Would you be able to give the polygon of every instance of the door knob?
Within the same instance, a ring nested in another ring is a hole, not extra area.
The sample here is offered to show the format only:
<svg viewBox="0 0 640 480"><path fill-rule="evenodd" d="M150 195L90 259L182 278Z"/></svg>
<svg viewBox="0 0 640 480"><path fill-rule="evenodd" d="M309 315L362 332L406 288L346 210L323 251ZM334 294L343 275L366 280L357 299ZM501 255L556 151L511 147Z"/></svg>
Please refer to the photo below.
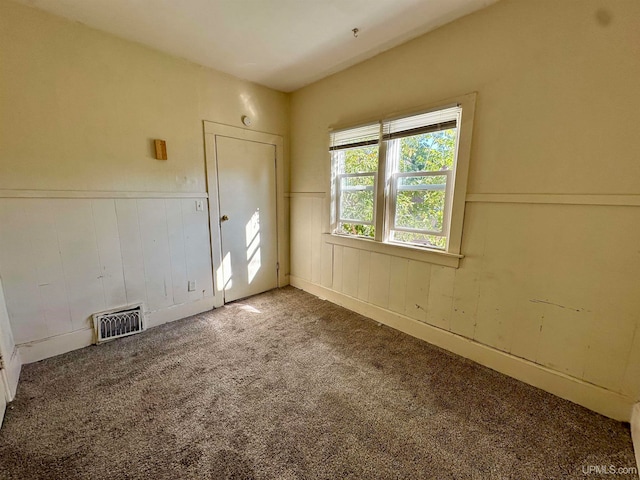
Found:
<svg viewBox="0 0 640 480"><path fill-rule="evenodd" d="M221 218L221 222L228 221L229 219L230 218L226 215L223 215Z"/></svg>

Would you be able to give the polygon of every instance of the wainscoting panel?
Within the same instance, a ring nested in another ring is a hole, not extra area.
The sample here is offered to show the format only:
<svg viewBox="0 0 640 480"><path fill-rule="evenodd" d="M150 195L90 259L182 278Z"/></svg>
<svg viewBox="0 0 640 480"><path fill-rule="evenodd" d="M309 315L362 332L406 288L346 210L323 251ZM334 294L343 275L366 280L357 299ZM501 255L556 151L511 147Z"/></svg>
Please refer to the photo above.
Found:
<svg viewBox="0 0 640 480"><path fill-rule="evenodd" d="M3 281L7 307L16 344L41 341L53 337L91 328L91 316L94 312L143 301L148 312L155 312L175 306L201 301L213 296L207 209L196 212L196 199L177 195L175 199L164 194L158 198L130 198L118 195L111 198L0 198L0 275ZM197 282L195 291L188 292L188 280ZM206 202L206 193L198 198Z"/></svg>

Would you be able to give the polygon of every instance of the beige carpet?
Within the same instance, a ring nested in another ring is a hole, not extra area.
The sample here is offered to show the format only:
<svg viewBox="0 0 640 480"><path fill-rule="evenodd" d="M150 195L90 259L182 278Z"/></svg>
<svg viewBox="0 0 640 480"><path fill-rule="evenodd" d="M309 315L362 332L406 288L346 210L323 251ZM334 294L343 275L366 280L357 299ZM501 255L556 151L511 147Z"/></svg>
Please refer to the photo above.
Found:
<svg viewBox="0 0 640 480"><path fill-rule="evenodd" d="M0 435L0 479L306 479L369 478L498 479L615 478L582 473L590 465L634 466L634 459L628 425L614 421L400 333L293 288L269 292L217 310L149 330L142 334L24 366L17 398L8 411Z"/></svg>

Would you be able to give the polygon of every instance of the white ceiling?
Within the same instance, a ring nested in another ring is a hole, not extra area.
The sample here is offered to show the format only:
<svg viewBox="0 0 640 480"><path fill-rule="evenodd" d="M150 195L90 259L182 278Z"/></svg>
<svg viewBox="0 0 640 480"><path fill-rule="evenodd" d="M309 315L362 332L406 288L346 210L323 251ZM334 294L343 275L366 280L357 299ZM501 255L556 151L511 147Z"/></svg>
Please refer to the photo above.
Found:
<svg viewBox="0 0 640 480"><path fill-rule="evenodd" d="M460 17L490 5L498 0L18 0L24 3L200 64L283 91L293 91ZM352 32L353 27L361 30L356 39Z"/></svg>

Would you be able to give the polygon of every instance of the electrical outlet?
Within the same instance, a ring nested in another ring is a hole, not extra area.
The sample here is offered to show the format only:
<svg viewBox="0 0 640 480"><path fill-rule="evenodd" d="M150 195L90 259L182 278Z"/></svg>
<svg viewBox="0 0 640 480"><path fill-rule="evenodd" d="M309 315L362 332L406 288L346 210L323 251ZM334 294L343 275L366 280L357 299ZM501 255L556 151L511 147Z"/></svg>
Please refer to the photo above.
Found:
<svg viewBox="0 0 640 480"><path fill-rule="evenodd" d="M188 281L188 290L189 292L197 290L196 289L196 282L195 280L192 280Z"/></svg>
<svg viewBox="0 0 640 480"><path fill-rule="evenodd" d="M196 211L204 211L204 201L202 200L196 200Z"/></svg>

